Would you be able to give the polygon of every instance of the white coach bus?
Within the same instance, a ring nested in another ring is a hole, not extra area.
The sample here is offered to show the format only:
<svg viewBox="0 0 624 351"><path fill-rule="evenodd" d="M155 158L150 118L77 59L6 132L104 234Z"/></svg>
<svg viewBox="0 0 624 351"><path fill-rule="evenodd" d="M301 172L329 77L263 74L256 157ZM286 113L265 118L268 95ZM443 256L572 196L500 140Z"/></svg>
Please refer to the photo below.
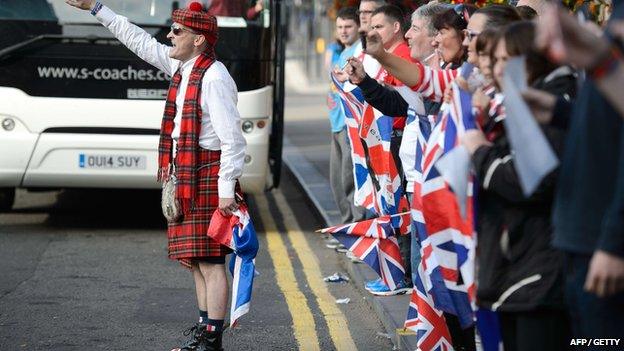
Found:
<svg viewBox="0 0 624 351"><path fill-rule="evenodd" d="M0 211L12 209L16 188L37 189L82 188L159 188L156 181L158 136L169 79L165 74L139 59L122 45L86 11L77 11L59 0L1 0L0 5ZM281 0L267 0L263 11L254 19L247 19L246 15L219 17L220 39L216 50L218 58L227 66L239 89L239 109L242 119L242 128L248 144L242 186L246 192L257 193L279 184L283 123L284 6ZM187 3L168 0L107 0L105 4L148 31L162 43L167 43L172 10ZM249 2L242 0L241 9Z"/></svg>

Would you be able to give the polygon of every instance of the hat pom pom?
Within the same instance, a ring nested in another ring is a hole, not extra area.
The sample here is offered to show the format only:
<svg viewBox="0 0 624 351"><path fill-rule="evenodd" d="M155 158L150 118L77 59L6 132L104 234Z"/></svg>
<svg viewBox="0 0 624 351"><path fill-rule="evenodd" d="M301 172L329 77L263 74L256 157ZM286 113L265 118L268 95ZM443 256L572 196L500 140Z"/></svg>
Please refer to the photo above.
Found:
<svg viewBox="0 0 624 351"><path fill-rule="evenodd" d="M203 6L198 2L191 2L189 6L189 10L197 12L199 12L203 11Z"/></svg>

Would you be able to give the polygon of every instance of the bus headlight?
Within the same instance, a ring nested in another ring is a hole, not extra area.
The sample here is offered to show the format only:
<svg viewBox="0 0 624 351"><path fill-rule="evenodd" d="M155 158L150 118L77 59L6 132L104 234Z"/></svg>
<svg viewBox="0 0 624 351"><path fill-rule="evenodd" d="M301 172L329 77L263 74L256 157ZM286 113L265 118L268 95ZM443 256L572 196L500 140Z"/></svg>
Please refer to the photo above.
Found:
<svg viewBox="0 0 624 351"><path fill-rule="evenodd" d="M246 121L242 123L242 131L246 133L251 133L254 127L253 122L249 121Z"/></svg>
<svg viewBox="0 0 624 351"><path fill-rule="evenodd" d="M15 127L16 123L15 122L12 118L4 118L1 124L3 129L7 131L12 131Z"/></svg>

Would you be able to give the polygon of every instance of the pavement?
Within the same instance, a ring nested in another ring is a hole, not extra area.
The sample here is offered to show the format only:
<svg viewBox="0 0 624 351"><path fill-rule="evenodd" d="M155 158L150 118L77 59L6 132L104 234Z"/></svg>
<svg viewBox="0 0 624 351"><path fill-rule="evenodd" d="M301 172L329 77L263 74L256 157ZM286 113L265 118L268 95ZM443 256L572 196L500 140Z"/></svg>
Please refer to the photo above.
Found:
<svg viewBox="0 0 624 351"><path fill-rule="evenodd" d="M283 156L283 161L295 177L301 189L305 192L327 226L340 224L339 211L334 201L329 181L330 131L327 116L326 96L330 82L320 83L317 77L307 78L299 60L289 60L286 65L287 104ZM378 278L376 273L364 264L354 264L345 256L337 253L344 261L344 265L356 286L371 297L366 299L377 314L396 349L407 350L416 350L416 338L414 333L403 328L409 304L410 295L383 297L371 296L364 288L364 282Z"/></svg>

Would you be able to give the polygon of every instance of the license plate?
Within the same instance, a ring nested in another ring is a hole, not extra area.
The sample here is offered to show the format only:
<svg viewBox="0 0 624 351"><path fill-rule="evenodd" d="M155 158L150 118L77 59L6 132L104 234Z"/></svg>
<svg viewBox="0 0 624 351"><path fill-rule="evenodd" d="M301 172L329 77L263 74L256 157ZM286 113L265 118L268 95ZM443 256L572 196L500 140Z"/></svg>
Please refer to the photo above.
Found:
<svg viewBox="0 0 624 351"><path fill-rule="evenodd" d="M146 169L146 156L142 155L117 155L95 154L79 154L79 168L104 169L137 169L139 170Z"/></svg>

